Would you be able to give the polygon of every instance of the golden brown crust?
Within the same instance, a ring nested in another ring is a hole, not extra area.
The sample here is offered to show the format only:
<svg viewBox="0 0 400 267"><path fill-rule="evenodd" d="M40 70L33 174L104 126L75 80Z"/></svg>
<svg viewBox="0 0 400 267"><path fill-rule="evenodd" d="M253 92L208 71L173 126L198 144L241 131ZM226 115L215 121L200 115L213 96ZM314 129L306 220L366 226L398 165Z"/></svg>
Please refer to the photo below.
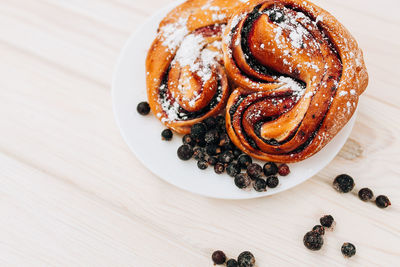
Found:
<svg viewBox="0 0 400 267"><path fill-rule="evenodd" d="M188 133L192 125L209 117L217 114L224 109L229 95L229 89L227 77L223 65L222 52L220 47L223 29L234 9L239 5L240 1L222 0L189 0L171 11L160 23L157 36L150 48L146 59L147 87L148 100L152 111L163 124L179 133Z"/></svg>
<svg viewBox="0 0 400 267"><path fill-rule="evenodd" d="M307 1L301 0L249 0L234 14L225 31L223 46L225 67L229 77L239 88L232 93L227 104L226 117L228 134L236 145L247 154L262 160L281 162L295 162L303 160L313 155L323 148L343 127L349 120L355 111L359 97L367 87L368 77L362 54L355 40L345 28L328 12Z"/></svg>

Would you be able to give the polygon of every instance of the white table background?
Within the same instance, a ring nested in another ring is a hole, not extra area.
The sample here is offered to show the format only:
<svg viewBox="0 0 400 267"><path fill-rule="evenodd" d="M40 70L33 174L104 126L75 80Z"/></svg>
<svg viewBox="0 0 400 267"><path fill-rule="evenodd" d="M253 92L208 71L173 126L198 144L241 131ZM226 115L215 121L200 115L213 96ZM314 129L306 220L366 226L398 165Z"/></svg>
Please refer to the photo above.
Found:
<svg viewBox="0 0 400 267"><path fill-rule="evenodd" d="M242 250L251 250L255 255L259 266L400 266L400 137L400 66L400 29L399 2L394 0L379 1L365 0L321 0L315 1L336 16L354 35L363 49L370 76L370 84L360 103L357 122L349 140L335 160L319 174L300 186L272 197L242 201L227 201L210 199L187 193L168 184L153 175L139 163L122 140L113 117L110 93L112 74L119 52L132 31L156 10L168 4L171 0L0 0L0 258L0 266L212 266L210 256L215 249L223 249L229 257L236 257ZM356 180L357 188L368 186L377 194L387 194L394 205L385 210L378 209L373 203L363 203L353 194L340 195L331 188L332 179L339 173L350 173ZM307 251L302 244L303 235L325 214L332 214L337 221L336 230L326 233L324 248L318 252ZM349 260L342 257L340 247L345 240L357 245L357 255Z"/></svg>

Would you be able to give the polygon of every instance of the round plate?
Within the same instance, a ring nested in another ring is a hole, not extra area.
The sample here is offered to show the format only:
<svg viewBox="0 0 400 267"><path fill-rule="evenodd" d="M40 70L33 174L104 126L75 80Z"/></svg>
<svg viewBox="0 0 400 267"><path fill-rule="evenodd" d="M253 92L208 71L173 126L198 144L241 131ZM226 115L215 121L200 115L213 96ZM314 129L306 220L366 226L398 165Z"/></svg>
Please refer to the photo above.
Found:
<svg viewBox="0 0 400 267"><path fill-rule="evenodd" d="M271 195L287 190L305 181L320 171L333 159L343 146L350 134L355 121L355 115L332 141L313 157L298 163L290 164L291 174L285 177L281 177L279 186L274 189L268 189L267 192L260 193L253 190L240 190L235 186L232 178L226 174L220 175L215 174L212 167L203 171L198 169L195 160L185 162L178 159L176 152L177 148L182 144L181 135L175 134L171 142L162 141L160 133L165 127L151 114L143 117L136 112L136 107L139 102L147 100L145 77L145 60L147 51L155 37L158 25L164 16L174 7L183 1L173 3L150 18L130 37L122 51L115 69L112 86L113 107L117 123L124 139L132 151L147 168L162 179L182 189L198 194L209 197L225 199L248 199Z"/></svg>

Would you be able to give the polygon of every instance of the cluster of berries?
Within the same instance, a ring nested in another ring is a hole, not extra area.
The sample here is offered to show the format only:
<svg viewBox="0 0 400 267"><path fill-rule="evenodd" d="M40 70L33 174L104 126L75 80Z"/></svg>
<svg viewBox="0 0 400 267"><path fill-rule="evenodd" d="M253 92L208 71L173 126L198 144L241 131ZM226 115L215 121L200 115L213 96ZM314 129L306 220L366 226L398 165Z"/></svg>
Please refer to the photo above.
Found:
<svg viewBox="0 0 400 267"><path fill-rule="evenodd" d="M272 162L267 162L262 166L254 162L250 156L241 152L233 143L226 132L225 120L223 116L210 117L203 121L192 126L190 134L185 135L182 140L183 145L178 148L177 153L178 157L182 160L187 160L194 158L197 162L198 169L204 170L213 165L215 173L220 174L226 172L230 176L234 178L234 182L237 187L241 189L247 188L251 186L258 192L263 192L270 188L276 188L279 183L279 179L277 175L286 176L290 173L289 165L284 164L278 165Z"/></svg>
<svg viewBox="0 0 400 267"><path fill-rule="evenodd" d="M226 267L253 267L255 264L255 258L253 254L251 252L247 251L241 252L237 258L238 259L231 259L227 260L227 258L224 252L220 250L218 250L212 253L212 259L214 263L214 265L222 265L226 263Z"/></svg>
<svg viewBox="0 0 400 267"><path fill-rule="evenodd" d="M325 229L332 229L335 222L333 217L330 215L326 215L320 218L320 225L315 225L312 230L306 233L303 239L303 242L306 247L311 250L316 251L321 249L324 243L323 237L325 233ZM341 250L342 254L346 257L353 257L356 253L356 247L351 243L347 242L342 245Z"/></svg>
<svg viewBox="0 0 400 267"><path fill-rule="evenodd" d="M341 174L334 179L333 183L333 187L339 192L344 193L348 193L352 191L355 186L355 184L354 179L350 176L346 174ZM361 200L365 202L370 201L372 200L374 195L372 190L368 188L363 188L359 190L358 195ZM391 203L388 197L384 195L380 195L375 198L375 204L380 208L386 208L391 205Z"/></svg>

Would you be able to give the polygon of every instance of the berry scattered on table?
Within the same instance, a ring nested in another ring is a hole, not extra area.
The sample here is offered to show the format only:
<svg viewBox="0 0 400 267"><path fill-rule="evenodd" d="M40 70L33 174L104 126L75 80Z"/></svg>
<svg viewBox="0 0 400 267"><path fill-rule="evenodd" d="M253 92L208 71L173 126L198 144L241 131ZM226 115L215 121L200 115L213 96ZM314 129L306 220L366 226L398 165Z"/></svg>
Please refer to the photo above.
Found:
<svg viewBox="0 0 400 267"><path fill-rule="evenodd" d="M377 197L375 201L376 205L380 208L386 208L391 205L391 203L388 197L384 195L381 195Z"/></svg>
<svg viewBox="0 0 400 267"><path fill-rule="evenodd" d="M306 247L307 248L314 251L320 250L322 248L324 241L322 235L315 231L311 231L306 233L303 239L303 242Z"/></svg>
<svg viewBox="0 0 400 267"><path fill-rule="evenodd" d="M230 259L226 262L226 266L229 267L239 267L238 262L234 259Z"/></svg>
<svg viewBox="0 0 400 267"><path fill-rule="evenodd" d="M356 247L351 243L347 242L342 245L341 250L342 254L346 257L351 257L355 255L356 253Z"/></svg>
<svg viewBox="0 0 400 267"><path fill-rule="evenodd" d="M276 175L278 172L278 165L277 167L276 163L272 162L268 162L264 164L263 169L265 176L267 176L267 177L272 175Z"/></svg>
<svg viewBox="0 0 400 267"><path fill-rule="evenodd" d="M334 179L333 186L336 190L342 193L346 193L351 192L355 185L353 178L350 176L346 174L341 174Z"/></svg>
<svg viewBox="0 0 400 267"><path fill-rule="evenodd" d="M371 189L367 188L363 188L359 190L358 194L359 198L363 201L368 201L372 199L373 197L373 193Z"/></svg>
<svg viewBox="0 0 400 267"><path fill-rule="evenodd" d="M140 102L137 106L137 112L141 115L145 115L149 114L150 110L150 106L149 106L148 102L147 102L143 101L145 102Z"/></svg>
<svg viewBox="0 0 400 267"><path fill-rule="evenodd" d="M254 256L251 252L247 251L243 251L245 252L240 253L237 260L239 267L252 267L255 265L255 261L256 261Z"/></svg>
<svg viewBox="0 0 400 267"><path fill-rule="evenodd" d="M329 215L326 215L320 218L320 224L325 227L328 228L332 227L334 220L333 216Z"/></svg>
<svg viewBox="0 0 400 267"><path fill-rule="evenodd" d="M226 256L224 252L219 250L218 250L214 252L213 251L212 258L212 259L215 265L216 264L221 265L225 263L226 259Z"/></svg>
<svg viewBox="0 0 400 267"><path fill-rule="evenodd" d="M325 233L325 228L321 225L315 225L312 229L312 231L314 231L321 235L324 235Z"/></svg>

